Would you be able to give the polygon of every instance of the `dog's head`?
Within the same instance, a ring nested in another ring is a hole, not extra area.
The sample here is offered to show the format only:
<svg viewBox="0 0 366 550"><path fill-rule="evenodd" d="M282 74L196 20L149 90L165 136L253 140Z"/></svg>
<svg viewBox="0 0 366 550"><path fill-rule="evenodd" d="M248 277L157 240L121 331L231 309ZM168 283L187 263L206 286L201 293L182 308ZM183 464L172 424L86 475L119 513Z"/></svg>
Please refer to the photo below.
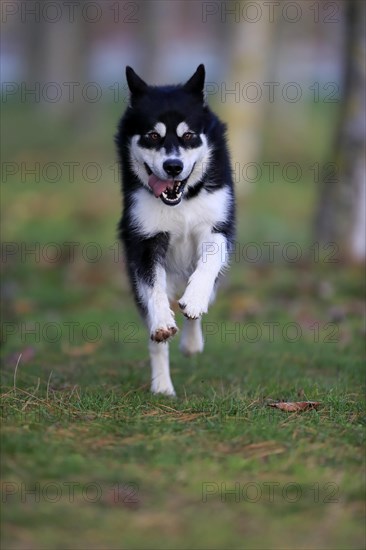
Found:
<svg viewBox="0 0 366 550"><path fill-rule="evenodd" d="M167 205L174 206L180 203L187 187L193 186L202 179L210 158L210 150L206 132L209 121L208 109L204 102L204 87L205 69L201 63L193 75L185 84L177 86L149 86L137 75L131 67L126 68L127 83L130 91L130 103L125 116L125 129L129 138L130 166L137 177L153 194Z"/></svg>

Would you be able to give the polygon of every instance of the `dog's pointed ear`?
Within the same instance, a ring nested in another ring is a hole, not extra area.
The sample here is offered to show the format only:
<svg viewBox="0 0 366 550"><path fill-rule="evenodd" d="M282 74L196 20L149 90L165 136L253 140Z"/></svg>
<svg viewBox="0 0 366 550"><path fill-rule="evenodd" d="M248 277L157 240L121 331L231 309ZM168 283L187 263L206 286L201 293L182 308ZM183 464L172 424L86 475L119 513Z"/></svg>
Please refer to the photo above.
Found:
<svg viewBox="0 0 366 550"><path fill-rule="evenodd" d="M197 68L196 72L193 75L184 85L183 87L186 91L199 96L203 99L204 95L205 68L203 64L200 64Z"/></svg>
<svg viewBox="0 0 366 550"><path fill-rule="evenodd" d="M128 86L130 91L132 95L140 95L146 92L148 87L148 86L135 72L130 66L126 66L126 77Z"/></svg>

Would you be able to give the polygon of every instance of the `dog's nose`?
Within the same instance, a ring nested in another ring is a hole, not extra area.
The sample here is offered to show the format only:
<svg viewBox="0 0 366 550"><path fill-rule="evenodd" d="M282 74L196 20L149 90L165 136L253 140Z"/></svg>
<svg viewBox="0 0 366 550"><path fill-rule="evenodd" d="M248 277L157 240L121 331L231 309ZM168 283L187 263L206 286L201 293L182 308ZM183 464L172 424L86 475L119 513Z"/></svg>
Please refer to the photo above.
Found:
<svg viewBox="0 0 366 550"><path fill-rule="evenodd" d="M182 172L183 168L183 163L178 159L168 159L170 160L166 160L163 164L163 168L168 175L172 177L176 177L177 176Z"/></svg>

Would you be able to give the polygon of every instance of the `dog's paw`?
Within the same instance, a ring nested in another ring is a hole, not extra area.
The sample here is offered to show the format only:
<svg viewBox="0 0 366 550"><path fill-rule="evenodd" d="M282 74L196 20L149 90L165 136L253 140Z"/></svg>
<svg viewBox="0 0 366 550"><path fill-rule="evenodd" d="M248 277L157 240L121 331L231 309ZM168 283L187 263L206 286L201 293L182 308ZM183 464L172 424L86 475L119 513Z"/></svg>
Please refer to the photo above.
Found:
<svg viewBox="0 0 366 550"><path fill-rule="evenodd" d="M169 338L174 336L177 332L177 328L174 324L174 326L158 328L152 331L150 336L152 341L158 342L159 343L167 341Z"/></svg>
<svg viewBox="0 0 366 550"><path fill-rule="evenodd" d="M179 346L180 351L186 356L189 357L198 353L202 352L204 348L204 344L202 336L198 336L188 339L182 339Z"/></svg>
<svg viewBox="0 0 366 550"><path fill-rule="evenodd" d="M175 397L176 395L174 388L171 382L167 380L166 381L160 380L152 380L151 388L151 392L154 394L164 395L170 397Z"/></svg>
<svg viewBox="0 0 366 550"><path fill-rule="evenodd" d="M184 315L189 319L197 319L199 318L208 311L208 305L207 301L205 301L198 299L194 301L188 300L183 296L178 303L181 310Z"/></svg>
<svg viewBox="0 0 366 550"><path fill-rule="evenodd" d="M175 321L173 314L170 310L162 311L155 311L153 316L150 317L150 321L149 325L150 329L150 336L151 340L158 343L167 341L167 340L175 335L178 330Z"/></svg>
<svg viewBox="0 0 366 550"><path fill-rule="evenodd" d="M196 319L200 318L203 314L207 313L209 304L209 296L210 296L207 292L207 288L198 287L197 285L193 284L189 284L186 289L183 295L180 299L178 303L181 310L184 315L189 319Z"/></svg>

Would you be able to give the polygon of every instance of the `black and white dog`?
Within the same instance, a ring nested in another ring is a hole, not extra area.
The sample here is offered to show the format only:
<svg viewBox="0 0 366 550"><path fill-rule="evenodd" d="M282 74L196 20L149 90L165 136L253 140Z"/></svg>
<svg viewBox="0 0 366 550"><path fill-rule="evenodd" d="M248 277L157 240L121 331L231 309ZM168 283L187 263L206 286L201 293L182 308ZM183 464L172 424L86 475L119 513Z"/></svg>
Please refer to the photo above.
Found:
<svg viewBox="0 0 366 550"><path fill-rule="evenodd" d="M145 319L151 338L149 346L152 372L151 392L175 395L169 369L168 340L178 331L169 302L182 288L183 292L178 304L185 317L180 346L183 353L190 355L204 350L200 317L205 313L214 297L218 277L227 265L234 238L234 195L230 163L225 136L225 126L204 102L205 67L201 64L194 74L183 86L149 86L129 67L125 70L130 94L130 103L119 125L116 141L122 170L124 203L123 215L119 226L120 236L124 244L129 274L136 301Z"/></svg>

